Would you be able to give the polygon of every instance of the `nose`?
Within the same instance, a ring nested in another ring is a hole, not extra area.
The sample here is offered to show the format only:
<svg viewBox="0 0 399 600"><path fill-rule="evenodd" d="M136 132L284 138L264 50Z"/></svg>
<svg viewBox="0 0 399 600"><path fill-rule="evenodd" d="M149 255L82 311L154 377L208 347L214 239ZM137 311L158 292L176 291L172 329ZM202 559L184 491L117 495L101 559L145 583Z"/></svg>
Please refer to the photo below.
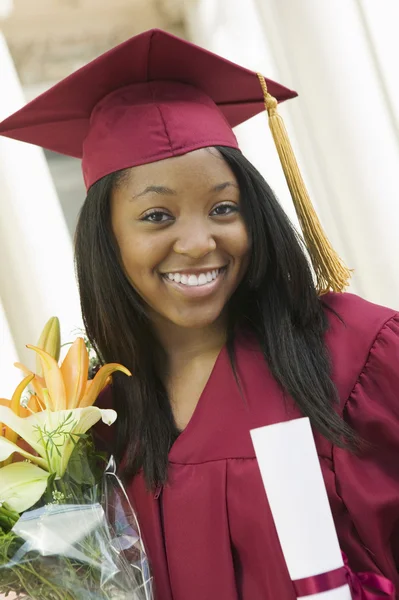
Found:
<svg viewBox="0 0 399 600"><path fill-rule="evenodd" d="M191 258L196 259L202 258L216 249L216 242L212 234L210 227L206 223L195 221L196 222L187 223L186 226L180 228L178 235L173 247L174 251L178 254L185 255Z"/></svg>

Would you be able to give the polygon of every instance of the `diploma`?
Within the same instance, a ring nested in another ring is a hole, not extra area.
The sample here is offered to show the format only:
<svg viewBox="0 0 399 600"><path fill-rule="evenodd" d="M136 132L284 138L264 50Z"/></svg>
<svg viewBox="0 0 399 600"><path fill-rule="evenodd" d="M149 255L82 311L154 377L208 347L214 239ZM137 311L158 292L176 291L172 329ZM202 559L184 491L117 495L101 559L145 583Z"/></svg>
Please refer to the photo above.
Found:
<svg viewBox="0 0 399 600"><path fill-rule="evenodd" d="M326 575L341 569L344 565L311 428L308 417L259 428L250 431L263 482L288 570L293 583L298 582L298 590L301 580ZM297 591L297 598L316 600L352 600L350 588L344 580L340 585L324 591L304 595Z"/></svg>

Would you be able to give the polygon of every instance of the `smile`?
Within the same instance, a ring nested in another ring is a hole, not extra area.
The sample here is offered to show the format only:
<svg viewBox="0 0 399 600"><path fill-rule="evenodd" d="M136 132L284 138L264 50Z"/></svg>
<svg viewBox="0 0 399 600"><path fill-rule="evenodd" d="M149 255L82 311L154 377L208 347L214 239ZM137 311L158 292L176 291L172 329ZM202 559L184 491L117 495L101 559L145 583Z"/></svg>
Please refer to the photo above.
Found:
<svg viewBox="0 0 399 600"><path fill-rule="evenodd" d="M201 297L213 293L219 286L227 269L227 267L220 268L200 273L182 273L176 272L163 274L162 277L166 284L171 286L183 294L189 297Z"/></svg>
<svg viewBox="0 0 399 600"><path fill-rule="evenodd" d="M212 282L217 279L220 274L226 268L217 269L202 273L198 275L194 274L169 273L164 274L164 277L171 281L187 286L191 287L198 286L202 286Z"/></svg>

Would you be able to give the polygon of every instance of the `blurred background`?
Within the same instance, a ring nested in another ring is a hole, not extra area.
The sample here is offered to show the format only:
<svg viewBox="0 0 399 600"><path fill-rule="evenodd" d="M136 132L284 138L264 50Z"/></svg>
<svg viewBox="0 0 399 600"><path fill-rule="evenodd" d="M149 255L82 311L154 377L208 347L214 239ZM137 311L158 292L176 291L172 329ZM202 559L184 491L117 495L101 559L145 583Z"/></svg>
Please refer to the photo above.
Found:
<svg viewBox="0 0 399 600"><path fill-rule="evenodd" d="M113 46L147 29L158 27L192 41L299 91L299 98L280 107L309 190L330 240L354 271L351 291L372 301L399 308L399 215L397 178L399 171L399 81L397 76L399 5L397 0L234 0L35 0L0 0L0 120L7 116L64 77ZM0 137L0 396L8 397L21 377L12 364L17 358L32 365L25 343L35 343L46 320L56 314L62 321L63 342L71 339L75 330L81 326L78 296L73 267L73 235L78 213L85 197L79 161ZM266 115L262 114L236 129L243 153L261 170L295 224L296 218L268 128Z"/></svg>

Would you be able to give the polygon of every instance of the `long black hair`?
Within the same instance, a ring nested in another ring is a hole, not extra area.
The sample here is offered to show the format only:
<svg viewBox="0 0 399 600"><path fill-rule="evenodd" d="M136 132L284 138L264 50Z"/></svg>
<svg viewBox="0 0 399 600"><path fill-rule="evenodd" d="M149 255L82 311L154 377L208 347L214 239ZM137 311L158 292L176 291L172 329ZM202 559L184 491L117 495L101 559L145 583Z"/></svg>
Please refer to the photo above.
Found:
<svg viewBox="0 0 399 600"><path fill-rule="evenodd" d="M216 148L232 170L239 184L241 199L241 209L251 242L251 257L247 274L229 303L228 347L233 361L234 332L240 324L249 327L257 337L270 370L286 394L292 397L303 414L309 417L314 427L329 440L340 446L355 443L355 435L335 411L334 405L338 400L338 394L332 381L329 355L324 339L328 322L322 300L317 295L313 278L302 242L267 183L251 163L237 150L224 147ZM90 188L78 221L75 242L76 266L84 324L90 341L105 362L120 362L134 373L130 378L118 373L113 376L113 404L118 413L115 454L125 460L125 472L132 476L142 468L148 485L152 487L164 483L167 478L168 452L178 434L164 382L158 366L158 359L164 352L154 334L146 312L146 306L129 282L122 268L117 244L111 228L110 197L115 186L122 185L126 172L121 171L104 177Z"/></svg>

